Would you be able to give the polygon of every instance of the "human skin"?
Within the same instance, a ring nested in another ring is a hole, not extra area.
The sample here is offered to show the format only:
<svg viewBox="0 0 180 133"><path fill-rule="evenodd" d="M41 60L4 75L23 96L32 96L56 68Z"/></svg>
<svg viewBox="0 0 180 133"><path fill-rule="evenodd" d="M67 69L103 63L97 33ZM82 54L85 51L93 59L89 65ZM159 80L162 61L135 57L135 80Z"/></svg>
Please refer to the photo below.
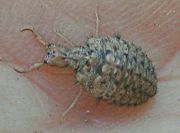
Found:
<svg viewBox="0 0 180 133"><path fill-rule="evenodd" d="M0 54L2 58L0 65L0 132L38 132L46 132L51 133L62 132L116 132L120 131L125 132L147 132L151 133L162 132L171 132L176 133L180 132L180 62L180 41L179 37L180 31L180 23L178 19L180 15L180 2L177 0L159 0L153 1L133 0L117 0L105 1L101 0L97 2L94 0L89 1L87 0L56 0L52 1L46 0L38 0L34 1L30 0L18 0L10 1L0 0ZM101 102L97 105L94 98L84 90L82 95L75 106L67 115L64 123L59 124L60 116L63 112L71 103L78 92L80 87L75 81L73 70L66 68L58 68L46 65L35 71L24 74L20 74L14 71L10 66L14 65L18 65L22 67L27 67L34 63L42 61L43 57L45 53L44 48L34 37L31 32L19 32L23 27L33 27L35 31L39 33L46 42L52 42L63 45L67 47L72 47L64 40L56 35L54 31L56 30L64 34L67 38L73 42L74 46L84 45L88 37L95 36L95 29L96 19L94 11L97 7L100 18L100 36L111 36L120 33L124 39L134 42L137 46L141 46L150 58L155 66L159 82L157 95L144 104L134 107L121 107Z"/></svg>

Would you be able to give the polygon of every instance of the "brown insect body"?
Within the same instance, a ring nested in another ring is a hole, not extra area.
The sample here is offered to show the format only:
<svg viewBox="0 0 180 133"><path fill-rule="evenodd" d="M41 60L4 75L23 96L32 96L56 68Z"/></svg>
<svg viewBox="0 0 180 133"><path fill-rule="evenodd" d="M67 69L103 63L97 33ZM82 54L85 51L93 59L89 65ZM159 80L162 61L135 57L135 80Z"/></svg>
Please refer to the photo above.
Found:
<svg viewBox="0 0 180 133"><path fill-rule="evenodd" d="M151 61L143 51L139 48L133 44L125 41L119 37L97 37L88 39L85 46L74 48L70 50L58 45L49 44L46 50L46 55L44 59L45 63L61 67L69 66L74 68L76 75L76 80L85 87L86 90L92 94L95 98L105 100L111 103L114 103L118 105L136 105L142 103L146 101L151 97L155 95L157 91L157 79L154 68Z"/></svg>

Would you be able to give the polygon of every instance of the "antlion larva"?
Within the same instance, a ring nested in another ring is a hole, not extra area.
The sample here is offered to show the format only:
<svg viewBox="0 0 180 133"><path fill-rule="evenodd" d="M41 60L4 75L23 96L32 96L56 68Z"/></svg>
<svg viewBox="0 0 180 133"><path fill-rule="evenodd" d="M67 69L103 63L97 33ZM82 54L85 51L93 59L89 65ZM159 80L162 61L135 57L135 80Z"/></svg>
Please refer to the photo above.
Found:
<svg viewBox="0 0 180 133"><path fill-rule="evenodd" d="M30 30L36 37L46 48L46 55L42 63L36 63L26 70L20 72L25 72L30 71L43 65L44 64L50 64L59 67L72 67L74 70L76 75L76 79L87 91L91 93L92 96L99 100L104 100L117 105L137 105L142 103L146 101L151 97L155 95L157 91L157 79L154 67L151 61L143 51L135 45L122 39L120 36L110 37L99 37L99 18L96 12L96 19L97 17L96 26L96 37L89 38L86 42L86 45L69 49L64 47L65 46L50 43L46 44L37 33L36 33L31 29L24 29L21 31ZM78 98L81 95L82 89L75 99L72 104L63 114L63 116L74 106ZM59 35L69 42L61 33L56 33Z"/></svg>
<svg viewBox="0 0 180 133"><path fill-rule="evenodd" d="M69 66L73 68L75 72L77 81L84 86L85 89L92 94L95 98L105 100L109 102L114 103L120 105L136 105L144 102L156 94L157 86L157 80L154 68L150 60L145 53L143 53L141 49L136 47L134 44L126 42L118 37L97 37L88 39L85 46L74 48L70 50L63 47L52 44L49 44L47 51L47 55L44 59L45 63L63 67L64 66ZM55 61L54 57L58 57Z"/></svg>

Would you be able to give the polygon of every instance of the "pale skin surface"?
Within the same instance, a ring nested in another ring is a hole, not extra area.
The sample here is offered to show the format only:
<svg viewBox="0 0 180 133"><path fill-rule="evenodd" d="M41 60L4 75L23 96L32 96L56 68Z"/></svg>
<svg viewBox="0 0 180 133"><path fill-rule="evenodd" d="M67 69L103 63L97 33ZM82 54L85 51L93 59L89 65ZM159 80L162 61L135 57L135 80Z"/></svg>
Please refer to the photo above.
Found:
<svg viewBox="0 0 180 133"><path fill-rule="evenodd" d="M33 2L29 0L20 0L8 1L0 0L0 54L3 60L0 65L1 69L0 82L0 96L1 100L0 107L0 132L44 132L53 133L62 132L116 132L120 131L125 132L147 132L151 133L162 132L172 132L176 133L180 132L180 72L179 67L180 53L179 28L180 24L178 20L179 12L179 4L178 0L171 1L167 0L148 1L138 0L133 1L122 0L118 2L114 0L105 2L101 0L98 4L95 0L90 1L82 0L69 1L65 0L57 1L44 1L37 0ZM25 74L21 74L17 73L5 64L10 63L25 67L41 61L44 55L44 47L35 39L31 32L19 32L23 27L32 26L43 38L47 42L57 42L63 44L68 47L72 47L57 35L53 31L62 32L75 45L85 45L86 39L90 36L95 35L96 18L94 12L96 8L96 3L99 7L100 21L100 36L111 36L116 33L120 32L125 39L133 42L147 51L148 56L152 59L156 67L159 80L158 87L158 92L156 96L143 105L135 107L119 107L102 102L98 105L96 105L95 99L84 91L77 104L68 114L64 123L59 125L59 117L71 103L78 92L80 87L76 85L73 71L69 69L60 69L49 66L43 66L38 70Z"/></svg>

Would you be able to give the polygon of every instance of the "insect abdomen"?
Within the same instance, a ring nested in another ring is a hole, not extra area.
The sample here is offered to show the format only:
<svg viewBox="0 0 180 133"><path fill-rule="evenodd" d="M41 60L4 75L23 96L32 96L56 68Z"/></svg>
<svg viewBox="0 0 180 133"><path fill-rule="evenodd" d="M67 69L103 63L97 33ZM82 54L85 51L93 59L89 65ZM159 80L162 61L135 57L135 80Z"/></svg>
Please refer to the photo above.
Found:
<svg viewBox="0 0 180 133"><path fill-rule="evenodd" d="M145 53L143 53L141 49L136 47L134 44L130 44L120 39L116 38L91 38L87 41L87 45L82 48L80 54L83 53L85 57L78 61L78 68L76 71L76 76L78 81L85 86L85 87L94 97L99 98L106 101L120 105L134 105L142 103L146 101L151 97L155 95L157 90L157 80L154 68L150 60Z"/></svg>

